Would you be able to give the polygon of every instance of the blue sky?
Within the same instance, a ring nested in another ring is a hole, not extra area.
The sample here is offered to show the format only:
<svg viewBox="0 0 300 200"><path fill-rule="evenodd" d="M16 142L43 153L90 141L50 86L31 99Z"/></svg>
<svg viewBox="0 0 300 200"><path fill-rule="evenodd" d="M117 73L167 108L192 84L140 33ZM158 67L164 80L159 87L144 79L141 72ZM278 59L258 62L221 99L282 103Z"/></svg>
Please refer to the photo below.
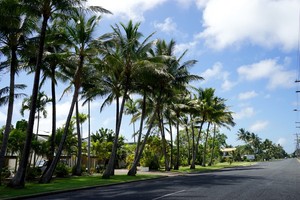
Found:
<svg viewBox="0 0 300 200"><path fill-rule="evenodd" d="M130 18L135 22L141 22L140 31L146 36L155 31L153 38L164 39L168 41L172 39L176 41L176 53L180 54L187 49L186 60L195 59L199 62L192 68L192 72L203 77L205 81L194 83L195 86L204 88L211 87L215 88L217 96L227 99L227 104L235 114L234 115L236 126L230 130L222 130L228 137L227 143L234 145L243 144L237 140L237 130L243 128L258 135L263 139L269 138L275 143L281 144L287 152L292 153L295 148L295 136L297 132L295 121L299 120L298 113L292 110L298 107L296 92L298 85L294 82L298 77L299 64L298 57L298 44L300 0L294 0L161 0L154 0L150 1L144 0L88 0L89 4L102 6L114 13L110 16L103 16L99 24L99 34L112 31L110 26L120 22L127 23ZM114 128L114 106L108 107L100 115L99 110L102 100L98 99L92 103L92 114L91 118L92 132L102 127ZM69 107L71 95L67 95L58 104L58 125L63 125ZM130 117L125 117L121 130L121 134L131 141L132 127L129 123ZM51 118L50 105L47 119L41 119L41 131L50 131ZM17 80L18 83L26 83L29 88L25 91L31 92L32 78L21 73ZM0 125L5 123L6 107L0 107ZM8 74L0 75L1 87L8 84ZM21 102L19 99L16 106L14 120L20 119L19 111ZM86 134L87 124L84 124L84 137ZM87 113L87 108L83 107L81 112ZM60 92L64 89L64 85L59 85ZM49 91L49 87L45 87L44 91Z"/></svg>

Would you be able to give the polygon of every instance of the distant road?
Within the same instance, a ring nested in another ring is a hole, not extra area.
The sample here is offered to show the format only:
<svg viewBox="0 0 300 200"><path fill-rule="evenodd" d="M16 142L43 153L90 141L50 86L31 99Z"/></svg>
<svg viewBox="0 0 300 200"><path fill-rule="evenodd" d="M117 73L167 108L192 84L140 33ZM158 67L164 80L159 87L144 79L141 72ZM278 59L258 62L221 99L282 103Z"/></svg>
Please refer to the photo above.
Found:
<svg viewBox="0 0 300 200"><path fill-rule="evenodd" d="M154 180L131 183L76 191L47 196L39 197L37 199L79 199L83 200L90 199L107 199L130 200L193 200L270 200L300 200L300 163L295 159L285 159L285 160L270 162L265 162L249 167L242 167L229 169L225 169L220 171L200 174L192 174L181 176L177 176Z"/></svg>

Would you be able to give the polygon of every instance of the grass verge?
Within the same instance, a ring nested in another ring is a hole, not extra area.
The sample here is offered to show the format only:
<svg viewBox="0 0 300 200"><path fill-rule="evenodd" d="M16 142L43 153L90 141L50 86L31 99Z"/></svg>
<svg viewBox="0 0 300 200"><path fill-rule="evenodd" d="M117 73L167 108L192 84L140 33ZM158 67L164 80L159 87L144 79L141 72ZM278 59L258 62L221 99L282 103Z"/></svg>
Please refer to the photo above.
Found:
<svg viewBox="0 0 300 200"><path fill-rule="evenodd" d="M175 172L187 173L200 172L205 172L212 171L220 169L227 168L243 166L250 166L256 163L252 162L234 162L230 164L231 163L225 162L223 163L217 163L216 165L203 167L204 166L197 165L195 169L190 169L190 166L182 166L178 169L180 170L172 170Z"/></svg>
<svg viewBox="0 0 300 200"><path fill-rule="evenodd" d="M21 189L15 189L9 188L5 186L0 186L0 199L7 199L27 196L40 194L47 193L53 191L64 191L68 190L88 187L108 185L133 181L150 179L160 177L159 175L138 175L136 176L118 175L113 176L109 179L102 179L100 175L95 175L91 176L70 177L66 178L57 178L52 180L51 183L46 184L30 183L26 183L25 188Z"/></svg>

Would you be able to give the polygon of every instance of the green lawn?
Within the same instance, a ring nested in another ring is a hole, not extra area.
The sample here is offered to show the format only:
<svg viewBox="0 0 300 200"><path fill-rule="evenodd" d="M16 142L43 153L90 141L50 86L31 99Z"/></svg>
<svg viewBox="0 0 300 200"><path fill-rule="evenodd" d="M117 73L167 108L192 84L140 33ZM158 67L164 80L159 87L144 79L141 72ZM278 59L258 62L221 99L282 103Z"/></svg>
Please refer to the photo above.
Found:
<svg viewBox="0 0 300 200"><path fill-rule="evenodd" d="M255 164L254 162L234 162L231 164L227 162L223 162L225 163L219 163L213 166L209 166L203 167L199 165L196 166L196 169L190 169L190 166L182 166L178 169L180 170L172 170L175 172L189 173L198 172L204 172L211 171L219 169L234 167L243 166L249 166Z"/></svg>
<svg viewBox="0 0 300 200"><path fill-rule="evenodd" d="M94 176L83 176L79 177L61 178L53 179L52 183L46 184L26 183L25 188L21 189L12 189L4 186L0 186L0 199L12 198L17 197L36 194L39 194L52 191L60 191L78 188L81 188L95 186L99 186L119 183L132 181L149 179L154 178L161 177L158 175L138 175L134 177L125 175L117 175L113 176L109 179L102 179L100 175Z"/></svg>

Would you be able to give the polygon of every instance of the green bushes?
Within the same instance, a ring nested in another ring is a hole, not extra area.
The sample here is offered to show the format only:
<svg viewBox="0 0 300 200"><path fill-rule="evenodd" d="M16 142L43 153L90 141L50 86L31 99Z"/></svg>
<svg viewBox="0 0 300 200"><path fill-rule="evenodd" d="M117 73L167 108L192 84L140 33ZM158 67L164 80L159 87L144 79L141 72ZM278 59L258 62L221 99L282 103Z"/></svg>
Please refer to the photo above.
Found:
<svg viewBox="0 0 300 200"><path fill-rule="evenodd" d="M32 181L39 177L39 175L40 177L42 172L40 168L36 167L31 167L27 169L26 178L26 180L31 181Z"/></svg>
<svg viewBox="0 0 300 200"><path fill-rule="evenodd" d="M68 176L70 172L70 168L65 164L61 162L59 163L58 163L56 167L55 172L56 177L64 177Z"/></svg>

